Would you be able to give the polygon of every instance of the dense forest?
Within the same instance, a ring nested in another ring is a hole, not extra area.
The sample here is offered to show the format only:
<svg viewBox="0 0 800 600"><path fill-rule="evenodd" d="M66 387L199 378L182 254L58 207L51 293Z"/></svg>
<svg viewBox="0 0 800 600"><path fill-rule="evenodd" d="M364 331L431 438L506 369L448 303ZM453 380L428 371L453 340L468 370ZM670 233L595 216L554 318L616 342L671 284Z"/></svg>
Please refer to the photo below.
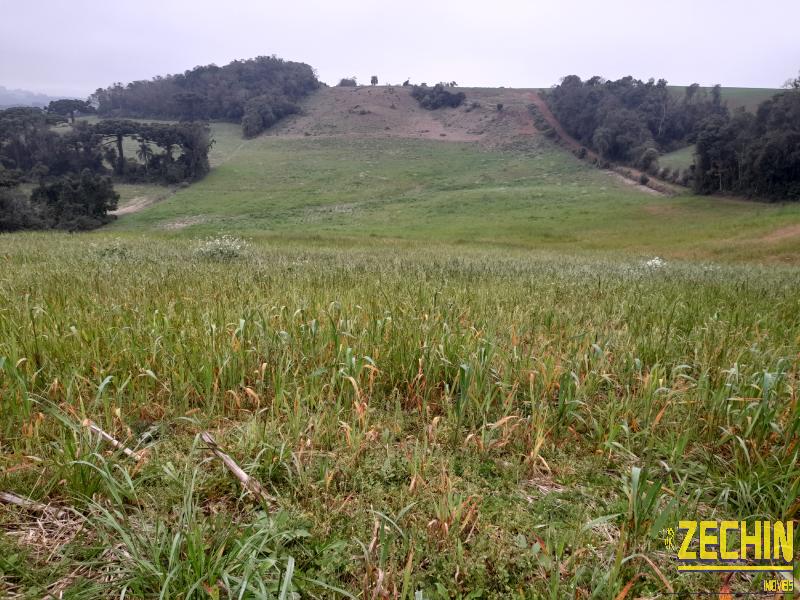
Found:
<svg viewBox="0 0 800 600"><path fill-rule="evenodd" d="M157 77L151 80L135 81L125 85L118 83L105 89L98 89L90 99L101 116L114 117L171 119L186 121L214 119L242 123L245 136L255 136L284 116L298 111L298 100L319 87L319 82L312 68L307 64L282 60L276 57L262 57L235 61L221 67L215 65L199 66L182 74Z"/></svg>
<svg viewBox="0 0 800 600"><path fill-rule="evenodd" d="M666 81L662 79L644 82L629 76L612 82L597 76L583 82L578 76L570 75L546 93L546 99L553 113L568 133L606 159L625 163L648 169L661 152L669 151L693 142L700 124L711 116L725 117L728 111L721 99L721 89L717 85L709 94L696 84L688 87L683 97L679 98L670 92Z"/></svg>
<svg viewBox="0 0 800 600"><path fill-rule="evenodd" d="M14 108L0 111L0 231L46 228L74 230L95 228L111 220L108 212L115 208L118 199L112 181L173 183L199 179L209 171L208 153L212 143L207 125L199 123L144 123L119 119L105 120L92 124L80 120L64 132L53 129L73 113L71 105L61 104L48 111L35 108ZM126 137L139 143L135 157L125 157L124 150ZM22 184L34 184L33 192L28 195L22 192Z"/></svg>
<svg viewBox="0 0 800 600"><path fill-rule="evenodd" d="M771 199L800 199L800 77L789 89L762 103L754 114L740 110L731 115L722 115L705 120L697 134L693 184L698 193L729 192Z"/></svg>
<svg viewBox="0 0 800 600"><path fill-rule="evenodd" d="M692 185L697 193L727 192L770 199L800 199L800 78L788 82L789 89L762 103L754 114L741 109L732 114L722 100L720 87L716 86L708 92L696 84L689 86L682 97L671 92L665 79L644 82L628 76L612 82L596 76L584 82L576 75L566 77L544 95L552 111L567 132L607 160L636 166L654 175L659 173L658 155L695 143L695 164L681 174L671 173L673 180Z"/></svg>

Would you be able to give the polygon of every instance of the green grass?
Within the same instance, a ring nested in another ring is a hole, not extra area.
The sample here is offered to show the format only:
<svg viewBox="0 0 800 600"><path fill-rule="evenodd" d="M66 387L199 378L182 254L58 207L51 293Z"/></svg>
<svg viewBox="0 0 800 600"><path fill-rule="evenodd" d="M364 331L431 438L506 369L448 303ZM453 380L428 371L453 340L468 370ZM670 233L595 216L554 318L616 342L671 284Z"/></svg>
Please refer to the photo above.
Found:
<svg viewBox="0 0 800 600"><path fill-rule="evenodd" d="M770 98L781 91L780 89L766 88L751 88L729 87L722 87L722 98L727 104L730 109L734 110L741 107L748 111L755 112L759 104ZM681 97L685 94L686 86L669 86L673 93ZM702 89L710 93L711 87L706 87Z"/></svg>
<svg viewBox="0 0 800 600"><path fill-rule="evenodd" d="M695 147L692 145L660 156L658 161L660 168L668 168L674 171L678 170L682 171L689 168L694 162L694 153Z"/></svg>
<svg viewBox="0 0 800 600"><path fill-rule="evenodd" d="M233 131L214 125L216 167L207 178L146 211L121 218L112 228L117 231L149 232L180 227L178 235L194 237L229 232L260 239L311 239L320 241L385 239L436 240L452 243L494 245L588 253L625 251L630 253L710 260L780 260L796 262L800 254L800 238L790 238L767 244L759 239L780 227L800 221L800 207L693 197L657 198L641 192L543 142L524 151L487 151L473 145L420 140L330 138L287 140L268 136L242 142Z"/></svg>
<svg viewBox="0 0 800 600"><path fill-rule="evenodd" d="M69 510L59 519L0 505L0 596L6 597L139 598L588 598L615 599L630 583L629 598L720 589L717 575L680 575L661 542L662 530L684 519L796 519L800 493L797 388L800 347L800 240L765 235L800 221L798 207L689 196L666 198L645 195L543 142L512 151L487 151L473 145L393 139L240 139L235 125L215 124L214 168L208 177L142 212L121 217L110 228L89 234L0 235L0 489ZM266 502L243 490L198 438L207 431L275 499ZM81 424L88 418L130 447L148 453L140 464L108 446ZM760 577L732 581L735 590L760 590ZM126 197L148 193L144 187L127 186ZM646 262L658 253L667 263Z"/></svg>
<svg viewBox="0 0 800 600"><path fill-rule="evenodd" d="M0 255L6 267L0 286L0 382L1 488L75 509L73 539L53 526L51 550L23 542L36 521L15 511L1 513L4 547L19 547L28 559L0 562L6 589L42 589L78 570L72 589L95 595L105 567L117 575L102 593L140 598L165 597L268 597L290 587L306 595L337 597L332 587L369 598L379 587L410 599L418 589L428 598L570 597L578 589L611 599L640 572L648 575L634 587L640 596L660 594L665 586L638 554L647 555L677 591L716 586L714 576L679 576L658 541L661 528L682 518L790 517L800 486L796 439L800 426L796 402L800 274L795 268L669 264L657 269L633 259L607 261L517 250L483 250L397 241L317 249L301 242L260 243L224 256L190 240L104 234L78 237L40 234L0 237ZM196 439L206 429L277 498L276 506L262 506L241 491ZM87 417L133 447L148 447L151 456L142 468L104 445L79 425ZM632 487L658 484L652 503Z"/></svg>

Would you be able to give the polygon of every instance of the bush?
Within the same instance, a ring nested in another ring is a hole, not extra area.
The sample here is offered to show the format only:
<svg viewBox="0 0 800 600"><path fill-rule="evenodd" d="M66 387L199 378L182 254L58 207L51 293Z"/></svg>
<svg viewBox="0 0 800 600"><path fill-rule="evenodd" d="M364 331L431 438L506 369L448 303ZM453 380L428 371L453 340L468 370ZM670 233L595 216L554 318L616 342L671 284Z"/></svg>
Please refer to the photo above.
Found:
<svg viewBox="0 0 800 600"><path fill-rule="evenodd" d="M461 92L454 93L447 90L444 84L439 83L432 88L428 88L424 83L419 86L413 86L411 96L417 100L422 108L433 110L444 107L456 108L464 102L465 98L465 94Z"/></svg>
<svg viewBox="0 0 800 600"><path fill-rule="evenodd" d="M577 151L576 155L579 159L583 159L585 158L587 154L587 149L583 146Z"/></svg>
<svg viewBox="0 0 800 600"><path fill-rule="evenodd" d="M21 192L15 189L0 187L0 232L8 232L32 229L41 229L42 223L28 201Z"/></svg>
<svg viewBox="0 0 800 600"><path fill-rule="evenodd" d="M209 238L200 243L195 249L195 256L206 260L225 261L231 261L243 257L247 248L247 243L238 238L228 235L224 235L216 238Z"/></svg>
<svg viewBox="0 0 800 600"><path fill-rule="evenodd" d="M43 183L32 192L31 203L40 215L45 227L73 231L94 229L108 223L111 219L107 212L116 209L119 196L114 190L110 178L97 175L85 169L79 176L68 175Z"/></svg>
<svg viewBox="0 0 800 600"><path fill-rule="evenodd" d="M642 185L647 185L647 184L650 180L649 176L642 172L639 178L639 183Z"/></svg>
<svg viewBox="0 0 800 600"><path fill-rule="evenodd" d="M639 158L638 163L641 169L649 172L653 168L658 168L659 151L654 148L648 146L641 154Z"/></svg>
<svg viewBox="0 0 800 600"><path fill-rule="evenodd" d="M357 87L357 82L356 77L352 77L350 78L342 78L337 85L339 87Z"/></svg>

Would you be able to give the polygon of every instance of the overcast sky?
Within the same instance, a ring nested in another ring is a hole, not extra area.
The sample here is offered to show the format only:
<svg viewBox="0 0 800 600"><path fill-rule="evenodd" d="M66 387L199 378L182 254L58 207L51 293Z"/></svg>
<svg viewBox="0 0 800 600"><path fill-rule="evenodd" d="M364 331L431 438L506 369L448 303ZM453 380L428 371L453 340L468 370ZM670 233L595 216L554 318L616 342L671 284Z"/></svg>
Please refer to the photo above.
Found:
<svg viewBox="0 0 800 600"><path fill-rule="evenodd" d="M311 64L324 82L335 83L340 77L354 75L365 84L374 73L384 82L398 83L409 77L414 82L458 81L459 85L526 87L550 86L567 74L667 78L671 83L757 87L777 87L800 70L800 0L674 0L670 1L624 0L382 0L111 0L0 0L0 85L56 95L86 96L100 86L182 71L197 65L270 54Z"/></svg>

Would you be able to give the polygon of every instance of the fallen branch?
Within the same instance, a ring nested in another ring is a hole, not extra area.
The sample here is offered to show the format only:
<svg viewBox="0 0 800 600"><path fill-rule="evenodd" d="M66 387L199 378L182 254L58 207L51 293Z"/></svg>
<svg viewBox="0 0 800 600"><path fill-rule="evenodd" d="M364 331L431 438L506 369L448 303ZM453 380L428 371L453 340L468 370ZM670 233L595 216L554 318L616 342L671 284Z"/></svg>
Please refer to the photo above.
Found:
<svg viewBox="0 0 800 600"><path fill-rule="evenodd" d="M91 431L99 435L99 437L107 442L115 448L123 452L127 456L138 462L143 461L146 457L146 451L143 450L138 452L132 450L106 432L92 421L88 419L84 419L82 423L84 427L86 427Z"/></svg>
<svg viewBox="0 0 800 600"><path fill-rule="evenodd" d="M0 502L14 505L33 512L50 514L58 518L60 518L66 515L66 511L44 504L37 502L10 492L0 492Z"/></svg>
<svg viewBox="0 0 800 600"><path fill-rule="evenodd" d="M267 503L275 503L277 499L267 493L261 484L255 479L251 477L227 454L221 449L209 432L201 432L201 440L208 446L208 450L221 460L225 467L233 474L243 487Z"/></svg>

